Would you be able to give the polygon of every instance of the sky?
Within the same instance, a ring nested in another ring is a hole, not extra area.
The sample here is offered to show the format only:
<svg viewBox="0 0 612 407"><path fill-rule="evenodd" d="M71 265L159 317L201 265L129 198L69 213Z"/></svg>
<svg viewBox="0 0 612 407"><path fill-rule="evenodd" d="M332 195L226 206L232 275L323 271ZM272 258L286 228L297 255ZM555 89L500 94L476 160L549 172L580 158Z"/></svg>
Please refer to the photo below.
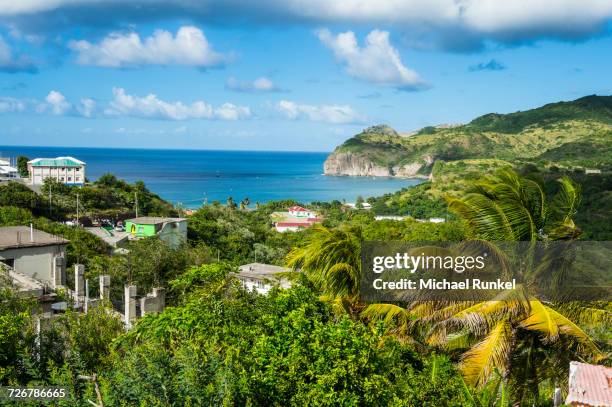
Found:
<svg viewBox="0 0 612 407"><path fill-rule="evenodd" d="M387 0L261 0L257 2L233 0L133 0L128 3L116 0L0 0L0 145L256 150L328 151L368 126L385 123L403 133L431 125L467 122L488 112L507 113L592 94L611 95L612 87L612 0Z"/></svg>

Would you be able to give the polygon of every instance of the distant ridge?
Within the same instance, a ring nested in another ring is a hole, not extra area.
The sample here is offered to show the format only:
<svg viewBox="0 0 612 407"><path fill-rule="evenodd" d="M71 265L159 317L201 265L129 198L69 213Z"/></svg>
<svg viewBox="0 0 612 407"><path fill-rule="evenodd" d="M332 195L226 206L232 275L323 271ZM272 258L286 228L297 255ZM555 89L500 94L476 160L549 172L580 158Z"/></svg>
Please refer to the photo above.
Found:
<svg viewBox="0 0 612 407"><path fill-rule="evenodd" d="M344 142L329 155L324 166L324 174L333 175L424 177L430 175L435 163L471 159L492 159L512 161L541 161L543 165L584 166L607 168L612 167L612 96L589 95L572 101L552 103L533 109L506 114L490 113L479 117L464 125L426 127L406 138L387 125L372 126Z"/></svg>

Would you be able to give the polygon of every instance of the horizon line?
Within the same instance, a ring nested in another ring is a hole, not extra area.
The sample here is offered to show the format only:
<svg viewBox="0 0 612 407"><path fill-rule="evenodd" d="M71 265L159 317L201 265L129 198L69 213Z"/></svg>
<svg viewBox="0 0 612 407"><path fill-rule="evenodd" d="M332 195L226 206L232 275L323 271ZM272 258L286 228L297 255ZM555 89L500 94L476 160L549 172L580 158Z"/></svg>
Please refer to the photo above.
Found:
<svg viewBox="0 0 612 407"><path fill-rule="evenodd" d="M250 152L283 153L324 153L328 154L334 151L312 150L269 150L237 149L193 148L192 149L186 148L156 147L112 147L90 146L54 146L32 145L0 145L0 153L2 153L1 149L5 147L10 148L48 148L52 149L71 148L92 149L96 149L100 150L105 149L134 150L160 150L165 151L169 150L174 151L204 151L227 152Z"/></svg>

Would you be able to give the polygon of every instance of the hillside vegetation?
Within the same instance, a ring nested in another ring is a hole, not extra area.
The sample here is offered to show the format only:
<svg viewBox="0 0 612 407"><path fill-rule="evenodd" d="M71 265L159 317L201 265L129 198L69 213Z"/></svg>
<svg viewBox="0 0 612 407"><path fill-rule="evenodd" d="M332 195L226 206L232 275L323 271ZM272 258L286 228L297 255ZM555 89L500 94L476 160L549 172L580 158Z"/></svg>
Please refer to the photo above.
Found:
<svg viewBox="0 0 612 407"><path fill-rule="evenodd" d="M413 134L403 135L386 126L374 126L346 141L331 154L326 163L326 173L332 175L362 175L421 176L431 174L435 161L446 161L486 159L493 158L510 162L531 162L542 168L553 166L569 168L582 167L609 170L612 166L612 96L587 96L574 101L549 104L535 109L507 114L491 113L477 118L467 124L453 127L427 127Z"/></svg>
<svg viewBox="0 0 612 407"><path fill-rule="evenodd" d="M550 104L536 109L508 114L486 114L465 125L448 128L427 127L412 135L402 135L387 126L375 126L352 138L336 149L335 154L351 154L369 160L379 166L392 169L416 162L421 163L416 175L427 175L428 181L416 187L406 189L369 200L376 214L395 215L410 215L416 218L449 217L445 199L454 196L473 180L501 168L515 168L538 179L544 184L565 174L581 185L582 195L577 222L583 230L583 238L606 240L612 238L612 231L606 220L610 215L609 203L612 192L609 173L612 168L612 96L588 96L574 101ZM585 169L600 170L600 174L585 174Z"/></svg>

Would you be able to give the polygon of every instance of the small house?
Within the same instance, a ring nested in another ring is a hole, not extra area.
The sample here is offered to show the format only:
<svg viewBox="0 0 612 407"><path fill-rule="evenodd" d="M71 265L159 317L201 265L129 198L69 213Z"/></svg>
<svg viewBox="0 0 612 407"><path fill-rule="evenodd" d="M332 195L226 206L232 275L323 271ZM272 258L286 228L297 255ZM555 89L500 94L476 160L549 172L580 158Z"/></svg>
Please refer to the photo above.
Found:
<svg viewBox="0 0 612 407"><path fill-rule="evenodd" d="M157 217L148 217L140 217L126 220L126 230L129 234L130 238L135 239L147 237L157 236L168 244L171 248L177 248L187 240L187 219L183 218Z"/></svg>
<svg viewBox="0 0 612 407"><path fill-rule="evenodd" d="M0 227L0 261L18 275L23 275L23 280L34 279L51 288L65 285L65 253L69 240L26 226L12 226L10 227Z"/></svg>
<svg viewBox="0 0 612 407"><path fill-rule="evenodd" d="M5 179L11 180L19 178L19 174L18 169L12 166L11 167L10 160L8 159L0 158L0 179L7 180Z"/></svg>
<svg viewBox="0 0 612 407"><path fill-rule="evenodd" d="M279 266L260 263L250 263L239 267L239 272L237 276L239 280L246 289L250 291L255 291L261 294L267 294L274 286L278 286L282 288L291 288L291 281L285 277L291 272L291 269Z"/></svg>

